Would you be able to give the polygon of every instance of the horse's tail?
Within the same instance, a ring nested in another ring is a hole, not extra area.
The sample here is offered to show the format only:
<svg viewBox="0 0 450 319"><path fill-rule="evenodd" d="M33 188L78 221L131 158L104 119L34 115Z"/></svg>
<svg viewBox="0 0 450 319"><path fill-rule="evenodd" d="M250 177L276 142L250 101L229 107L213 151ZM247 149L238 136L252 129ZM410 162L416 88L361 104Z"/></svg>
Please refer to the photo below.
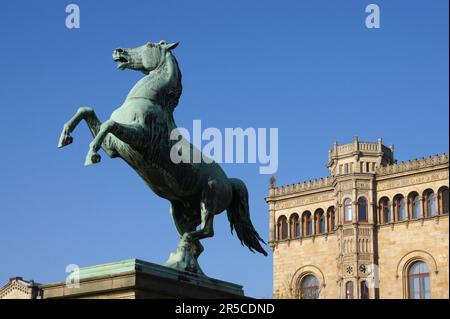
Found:
<svg viewBox="0 0 450 319"><path fill-rule="evenodd" d="M231 203L227 209L227 215L230 225L232 234L234 228L238 237L242 245L246 245L253 253L255 250L267 256L267 252L262 247L259 241L265 243L263 239L259 235L252 224L250 217L248 201L248 192L244 182L239 179L232 178L228 180L232 183L232 193L233 195Z"/></svg>

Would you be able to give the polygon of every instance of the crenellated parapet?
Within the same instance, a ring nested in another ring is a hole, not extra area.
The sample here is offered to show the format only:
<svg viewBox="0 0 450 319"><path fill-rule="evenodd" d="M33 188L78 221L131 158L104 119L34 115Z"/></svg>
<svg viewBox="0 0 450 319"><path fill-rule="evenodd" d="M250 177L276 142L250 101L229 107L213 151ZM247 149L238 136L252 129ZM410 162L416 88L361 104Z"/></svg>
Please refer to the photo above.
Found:
<svg viewBox="0 0 450 319"><path fill-rule="evenodd" d="M308 191L326 187L332 186L334 178L334 176L328 176L324 178L315 179L294 184L279 186L281 187L276 187L270 188L269 196L278 196Z"/></svg>
<svg viewBox="0 0 450 319"><path fill-rule="evenodd" d="M377 175L385 175L398 173L402 172L430 167L442 164L449 164L449 157L448 153L443 153L433 156L425 157L423 158L410 160L397 163L390 165L378 167L376 171Z"/></svg>

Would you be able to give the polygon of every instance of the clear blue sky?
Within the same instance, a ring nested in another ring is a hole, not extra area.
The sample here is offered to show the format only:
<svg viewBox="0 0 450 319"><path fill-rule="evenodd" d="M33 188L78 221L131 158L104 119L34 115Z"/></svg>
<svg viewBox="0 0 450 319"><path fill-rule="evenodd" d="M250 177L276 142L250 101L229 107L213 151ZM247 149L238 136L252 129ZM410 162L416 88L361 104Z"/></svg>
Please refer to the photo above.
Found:
<svg viewBox="0 0 450 319"><path fill-rule="evenodd" d="M131 71L119 72L111 58L113 48L138 46L147 41L181 41L175 52L183 74L184 93L174 116L179 126L191 128L193 119L201 119L204 126L225 127L279 127L279 157L278 184L287 184L327 175L327 151L335 139L343 143L350 142L354 135L373 142L380 135L386 144L396 144L396 159L404 160L448 151L448 1L372 1L341 0L335 1L78 1L81 11L81 29L69 31L65 26L65 7L70 1L7 1L2 4L0 14L0 67L1 73L0 98L0 285L16 274L45 283L65 279L65 266L72 263L84 266L130 258L138 258L162 264L179 241L169 214L168 202L155 196L124 162L104 156L101 164L85 168L83 163L91 138L84 123L74 134L74 144L62 150L56 148L61 128L81 104L93 107L102 120L106 120L114 109L120 106L128 91L141 75ZM204 241L206 249L199 261L208 275L244 285L247 295L270 298L272 291L272 257L252 254L230 235L227 218L224 213L215 219L215 237ZM241 177L248 184L252 218L259 233L268 238L268 208L263 200L268 191L269 175L259 175L257 165L228 164L223 166L229 177ZM373 2L381 7L381 30L368 30L365 26L365 6Z"/></svg>

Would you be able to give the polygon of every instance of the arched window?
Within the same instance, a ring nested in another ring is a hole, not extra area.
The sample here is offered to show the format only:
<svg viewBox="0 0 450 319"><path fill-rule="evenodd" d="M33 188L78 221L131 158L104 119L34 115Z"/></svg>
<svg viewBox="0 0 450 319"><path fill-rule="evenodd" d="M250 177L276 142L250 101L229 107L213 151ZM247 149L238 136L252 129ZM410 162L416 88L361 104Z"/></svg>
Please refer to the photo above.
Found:
<svg viewBox="0 0 450 319"><path fill-rule="evenodd" d="M319 295L319 283L316 277L312 275L307 275L302 279L301 284L301 298L304 299L318 299Z"/></svg>
<svg viewBox="0 0 450 319"><path fill-rule="evenodd" d="M394 208L397 221L401 221L406 220L407 217L406 202L403 196L401 195L396 195L394 198Z"/></svg>
<svg viewBox="0 0 450 319"><path fill-rule="evenodd" d="M352 281L348 281L345 285L345 293L346 299L354 299L354 293L353 295L354 290L353 287L353 283Z"/></svg>
<svg viewBox="0 0 450 319"><path fill-rule="evenodd" d="M367 285L366 281L361 281L360 284L360 289L361 299L369 299L369 289Z"/></svg>
<svg viewBox="0 0 450 319"><path fill-rule="evenodd" d="M408 274L408 289L410 299L431 299L430 286L430 276L428 267L426 263L422 261L416 261L409 267Z"/></svg>
<svg viewBox="0 0 450 319"><path fill-rule="evenodd" d="M413 192L408 195L409 210L409 214L411 217L411 219L416 219L420 218L421 214L420 201L420 197L417 192Z"/></svg>
<svg viewBox="0 0 450 319"><path fill-rule="evenodd" d="M325 233L325 219L324 212L322 209L318 209L315 213L316 231L316 233L321 234Z"/></svg>
<svg viewBox="0 0 450 319"><path fill-rule="evenodd" d="M332 206L327 210L328 226L328 232L333 232L335 227L335 215L334 206Z"/></svg>
<svg viewBox="0 0 450 319"><path fill-rule="evenodd" d="M364 197L360 197L358 200L358 220L361 221L367 221L368 219L368 212L367 201Z"/></svg>
<svg viewBox="0 0 450 319"><path fill-rule="evenodd" d="M439 212L442 214L449 214L449 190L447 187L443 187L439 189L438 194L439 208Z"/></svg>
<svg viewBox="0 0 450 319"><path fill-rule="evenodd" d="M291 232L291 237L294 238L299 238L300 236L300 222L298 214L294 213L290 218Z"/></svg>
<svg viewBox="0 0 450 319"><path fill-rule="evenodd" d="M379 208L380 206L380 215L381 223L390 223L391 221L391 204L388 198L386 197L382 197L384 198L380 199L380 203Z"/></svg>
<svg viewBox="0 0 450 319"><path fill-rule="evenodd" d="M436 198L435 194L432 190L428 190L424 192L425 208L426 216L429 217L437 215L436 202Z"/></svg>
<svg viewBox="0 0 450 319"><path fill-rule="evenodd" d="M277 225L278 240L284 240L288 238L288 227L287 220L286 216L283 215L279 217Z"/></svg>
<svg viewBox="0 0 450 319"><path fill-rule="evenodd" d="M344 222L352 222L352 203L351 199L348 198L344 200Z"/></svg>
<svg viewBox="0 0 450 319"><path fill-rule="evenodd" d="M303 213L303 233L305 236L309 236L313 234L313 228L311 214L309 211Z"/></svg>

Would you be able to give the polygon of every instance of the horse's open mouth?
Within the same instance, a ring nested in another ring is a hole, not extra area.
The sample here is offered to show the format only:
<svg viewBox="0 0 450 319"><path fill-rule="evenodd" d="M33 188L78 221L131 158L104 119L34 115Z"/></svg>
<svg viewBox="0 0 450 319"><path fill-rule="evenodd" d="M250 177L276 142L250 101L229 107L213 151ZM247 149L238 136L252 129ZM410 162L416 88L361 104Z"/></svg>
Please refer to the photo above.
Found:
<svg viewBox="0 0 450 319"><path fill-rule="evenodd" d="M125 57L121 56L120 57L116 57L115 56L114 61L118 63L117 68L122 69L123 69L127 66L129 62Z"/></svg>

